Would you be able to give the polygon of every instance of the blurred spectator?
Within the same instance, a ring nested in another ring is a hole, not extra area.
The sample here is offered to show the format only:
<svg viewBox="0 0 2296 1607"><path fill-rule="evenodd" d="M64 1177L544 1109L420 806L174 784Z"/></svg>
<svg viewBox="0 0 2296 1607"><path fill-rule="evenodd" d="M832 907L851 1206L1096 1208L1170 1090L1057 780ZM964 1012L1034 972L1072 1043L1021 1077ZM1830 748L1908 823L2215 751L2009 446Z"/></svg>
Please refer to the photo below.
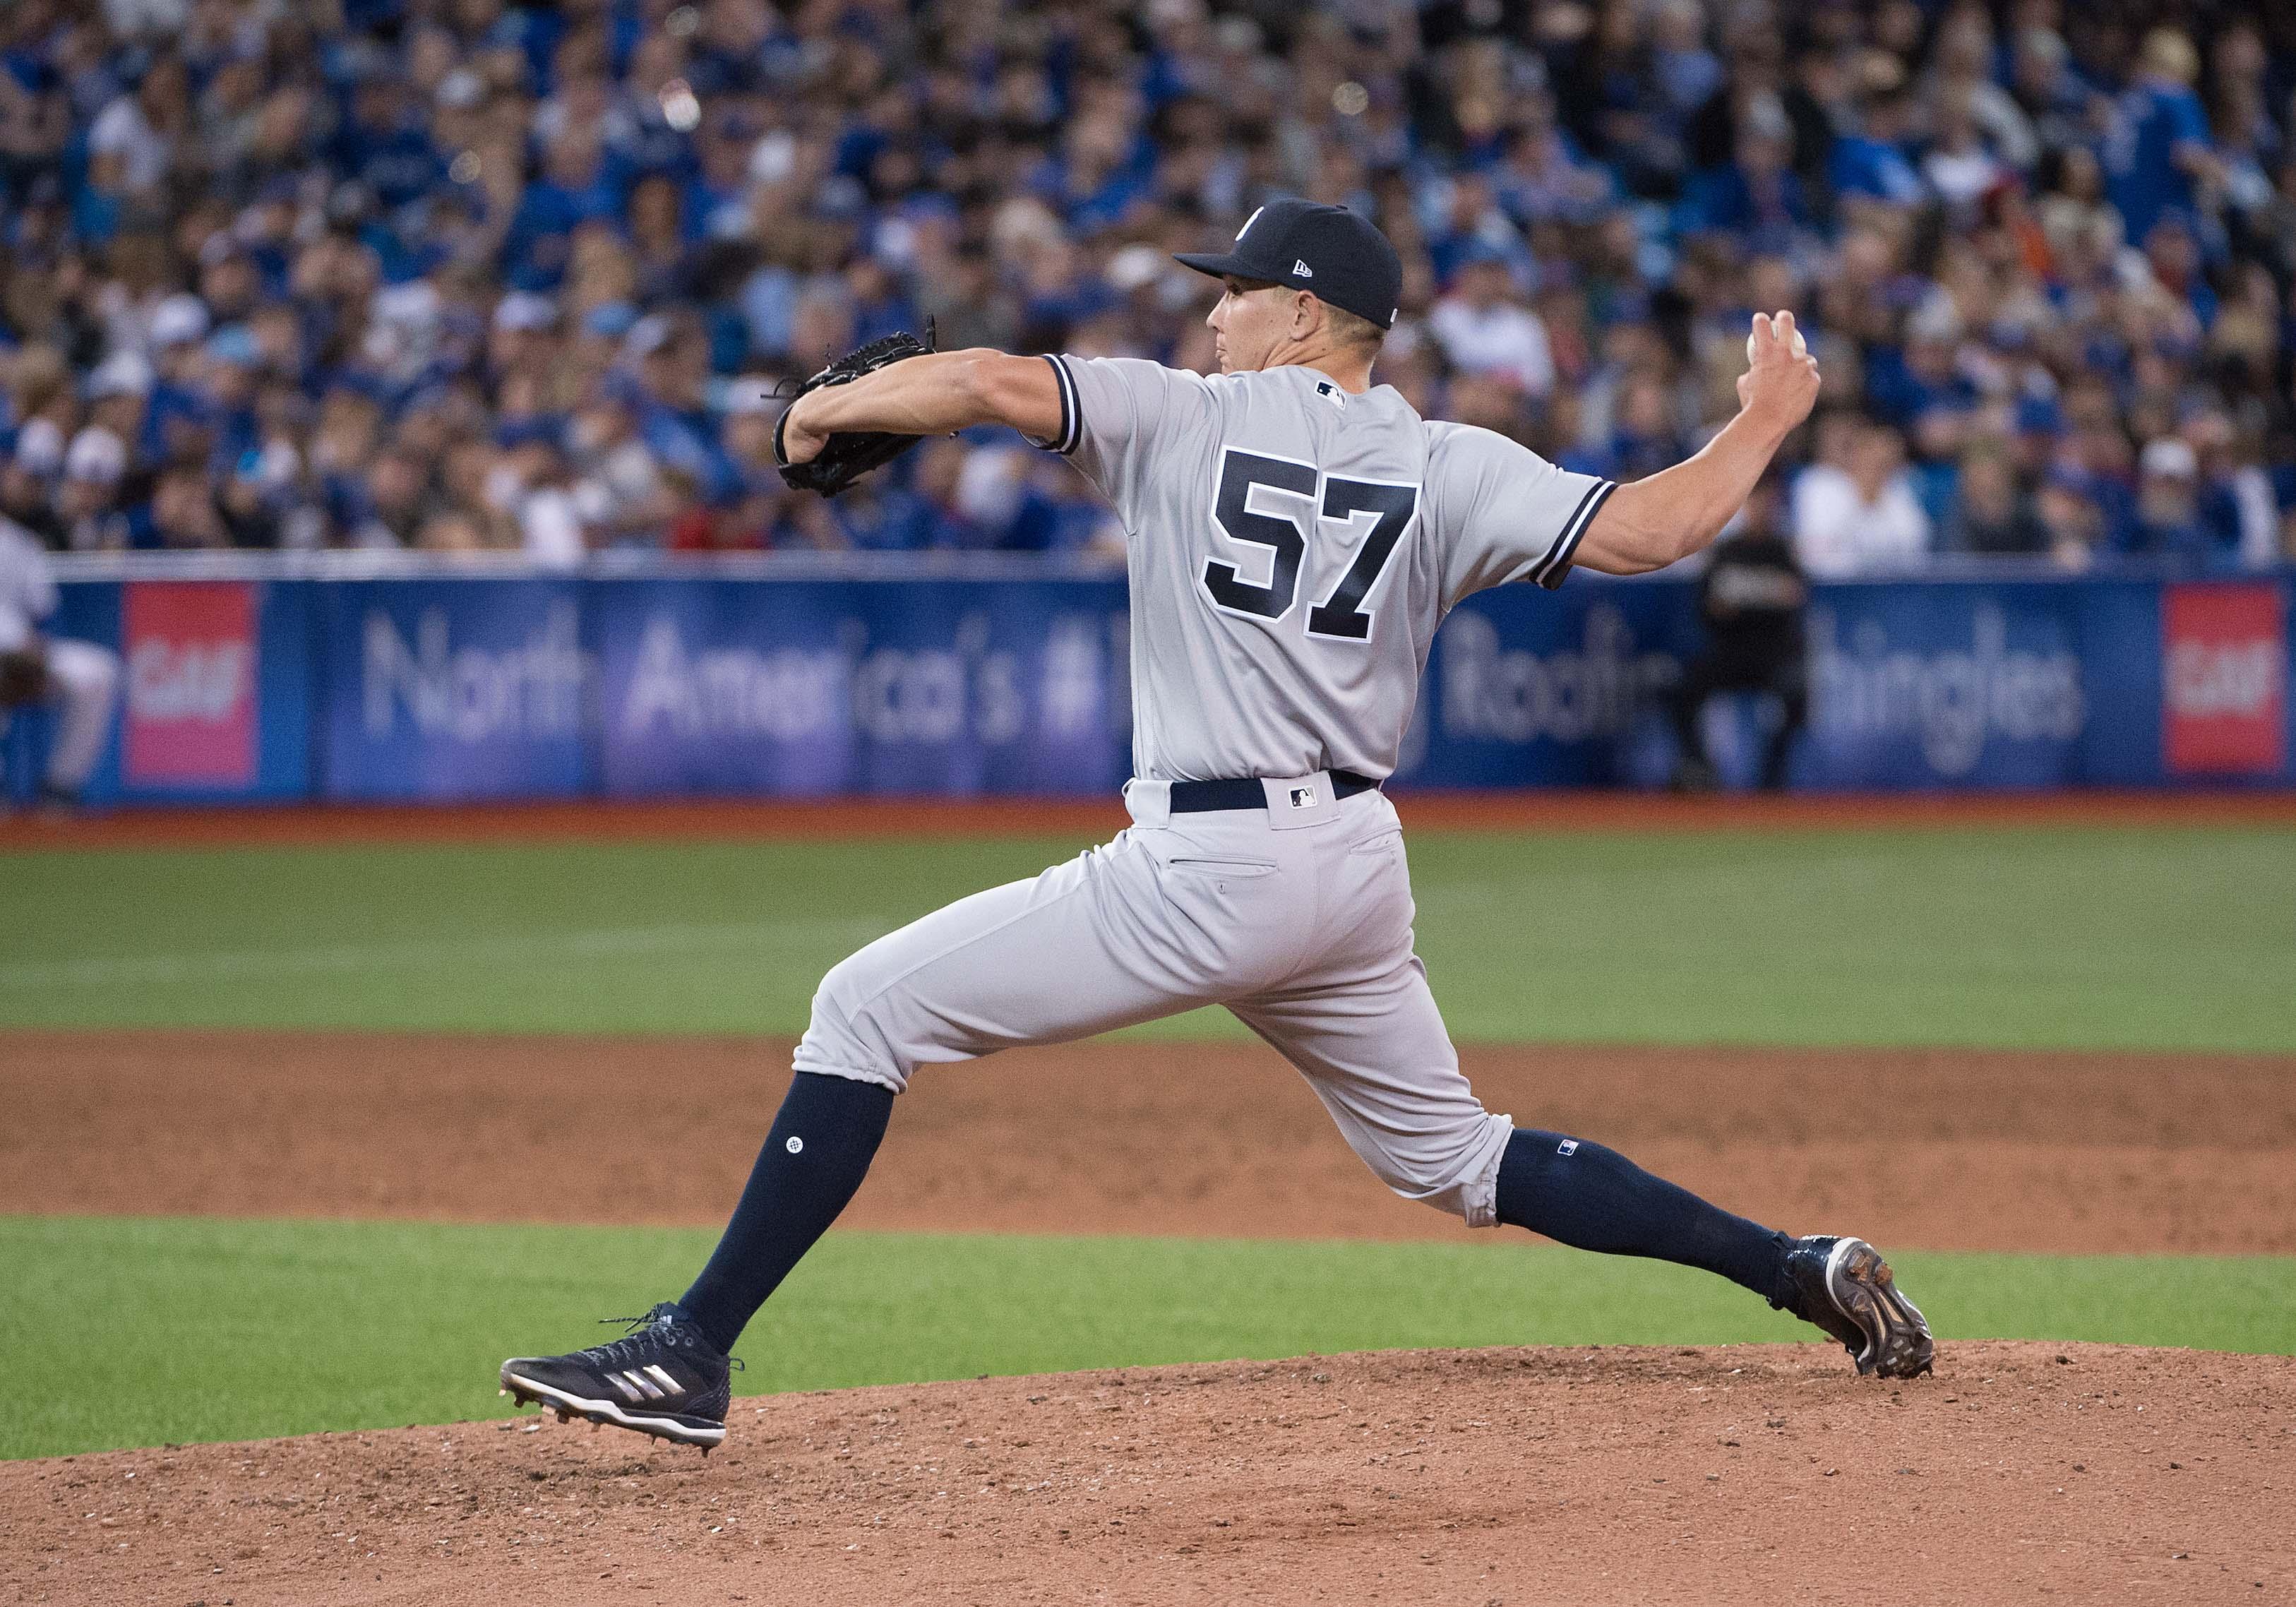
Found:
<svg viewBox="0 0 2296 1607"><path fill-rule="evenodd" d="M573 492L576 511L594 545L606 545L667 526L678 510L656 455L641 437L631 408L619 398L608 397L596 400L574 417L570 445L581 470Z"/></svg>
<svg viewBox="0 0 2296 1607"><path fill-rule="evenodd" d="M2073 570L2087 567L2104 541L2104 522L2091 479L2081 470L2060 467L2048 471L2038 496L2036 516L2045 536L2049 555L2061 567Z"/></svg>
<svg viewBox="0 0 2296 1607"><path fill-rule="evenodd" d="M1429 326L1451 365L1467 374L1498 374L1532 398L1543 397L1554 387L1554 369L1546 331L1538 316L1514 299L1510 273L1504 257L1489 249L1479 249L1461 263L1449 291L1438 302L1429 318Z"/></svg>
<svg viewBox="0 0 2296 1607"><path fill-rule="evenodd" d="M439 551L816 545L1095 547L1107 529L1064 468L986 434L906 458L849 512L785 499L743 407L863 338L935 318L944 346L1066 347L1201 365L1207 289L1167 256L1233 234L1272 193L1304 193L1371 210L1404 254L1406 288L1379 377L1429 414L1473 420L1601 473L1636 476L1690 449L1727 415L1748 313L1793 305L1825 366L1827 408L1880 421L1857 454L1879 487L1865 503L1847 450L1817 453L1789 497L1797 543L1852 569L1937 550L2259 566L2277 561L2296 506L2295 37L2273 12L2128 0L2111 8L1653 0L1650 4L1244 6L1237 0L774 7L761 0L371 0L74 5L26 0L0 9L0 505L47 546L414 545ZM1785 450L1800 471L1824 430Z"/></svg>
<svg viewBox="0 0 2296 1607"><path fill-rule="evenodd" d="M1914 495L1898 435L1879 421L1834 414L1821 421L1821 458L1796 481L1792 504L1796 549L1802 567L1814 577L1836 578L1881 571L1900 571L1916 563L1929 550L1931 523Z"/></svg>
<svg viewBox="0 0 2296 1607"><path fill-rule="evenodd" d="M2193 447L2181 439L2167 437L2147 443L2140 455L2138 488L2131 551L2195 563L2210 556L2217 543L2202 523L2198 490L2198 462Z"/></svg>
<svg viewBox="0 0 2296 1607"><path fill-rule="evenodd" d="M2205 110L2194 87L2199 74L2199 56L2189 37L2172 26L2161 26L2144 34L2134 78L2112 105L2111 127L2102 152L2112 201L2121 216L2126 239L2143 242L2164 216L2181 221L2194 217L2199 182L2218 173Z"/></svg>
<svg viewBox="0 0 2296 1607"><path fill-rule="evenodd" d="M36 704L52 705L59 714L40 790L49 808L68 809L74 805L100 757L111 718L120 668L117 654L102 645L45 635L41 627L58 608L58 592L41 544L14 522L0 518L0 732L17 710Z"/></svg>
<svg viewBox="0 0 2296 1607"><path fill-rule="evenodd" d="M1950 550L1975 554L2040 554L2049 550L2049 533L2020 496L2013 463L1998 450L1981 448L1971 451L1961 463L1956 509L1947 532L1946 546Z"/></svg>
<svg viewBox="0 0 2296 1607"><path fill-rule="evenodd" d="M1686 667L1671 704L1680 757L1675 784L1681 791L1710 791L1717 783L1716 770L1706 751L1702 733L1702 716L1712 697L1726 692L1767 693L1779 700L1779 717L1766 739L1759 783L1767 791L1784 787L1792 742L1807 720L1808 705L1803 619L1808 587L1783 528L1783 502L1776 476L1759 484L1734 526L1712 550L1700 583L1699 612L1707 633L1707 649Z"/></svg>

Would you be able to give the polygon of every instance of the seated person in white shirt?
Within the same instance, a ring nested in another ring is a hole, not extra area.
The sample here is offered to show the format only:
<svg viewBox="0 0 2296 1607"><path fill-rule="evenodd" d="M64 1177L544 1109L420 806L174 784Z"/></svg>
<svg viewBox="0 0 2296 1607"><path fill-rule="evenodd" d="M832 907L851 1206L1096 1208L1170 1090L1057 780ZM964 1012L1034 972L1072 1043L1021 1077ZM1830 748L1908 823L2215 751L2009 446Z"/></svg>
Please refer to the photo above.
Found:
<svg viewBox="0 0 2296 1607"><path fill-rule="evenodd" d="M1451 287L1429 315L1428 326L1453 367L1464 373L1503 374L1532 398L1544 398L1554 389L1555 372L1547 333L1538 315L1519 302L1509 266L1497 253L1480 250L1459 267Z"/></svg>
<svg viewBox="0 0 2296 1607"><path fill-rule="evenodd" d="M1837 415L1820 425L1820 461L1803 471L1793 486L1792 513L1794 548L1805 571L1814 578L1829 578L1902 571L1920 565L1931 549L1931 522L1915 497L1905 467L1904 445L1896 430L1873 420Z"/></svg>

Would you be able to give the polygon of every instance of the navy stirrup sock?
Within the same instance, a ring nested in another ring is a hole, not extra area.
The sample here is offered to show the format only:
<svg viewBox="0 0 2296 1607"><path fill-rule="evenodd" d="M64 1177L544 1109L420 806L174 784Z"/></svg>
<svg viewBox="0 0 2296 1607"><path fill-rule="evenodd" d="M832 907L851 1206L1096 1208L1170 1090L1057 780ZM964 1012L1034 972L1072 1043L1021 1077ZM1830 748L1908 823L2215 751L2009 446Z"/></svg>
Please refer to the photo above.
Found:
<svg viewBox="0 0 2296 1607"><path fill-rule="evenodd" d="M1788 1236L1726 1212L1640 1168L1603 1145L1550 1132L1518 1128L1510 1137L1497 1177L1497 1218L1574 1247L1599 1252L1647 1257L1698 1267L1729 1278L1774 1303L1788 1291L1784 1280L1784 1258L1792 1242Z"/></svg>
<svg viewBox="0 0 2296 1607"><path fill-rule="evenodd" d="M841 1212L861 1184L886 1130L895 1095L881 1085L829 1075L796 1073L730 1222L701 1273L679 1303L684 1312L721 1351L728 1351L756 1311Z"/></svg>

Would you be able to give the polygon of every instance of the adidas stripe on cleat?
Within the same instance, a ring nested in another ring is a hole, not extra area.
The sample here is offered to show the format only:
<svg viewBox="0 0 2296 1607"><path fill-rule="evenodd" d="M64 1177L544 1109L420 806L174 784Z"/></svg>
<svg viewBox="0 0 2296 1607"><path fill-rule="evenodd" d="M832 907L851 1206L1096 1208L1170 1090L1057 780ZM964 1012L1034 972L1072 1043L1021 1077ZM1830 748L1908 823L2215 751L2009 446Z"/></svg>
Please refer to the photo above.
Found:
<svg viewBox="0 0 2296 1607"><path fill-rule="evenodd" d="M637 1319L609 1319L630 1324L630 1332L605 1345L562 1356L511 1358L500 1368L500 1387L521 1404L534 1403L556 1413L562 1421L573 1415L707 1450L722 1442L730 1396L730 1373L738 1364L718 1350L676 1306L664 1302Z"/></svg>

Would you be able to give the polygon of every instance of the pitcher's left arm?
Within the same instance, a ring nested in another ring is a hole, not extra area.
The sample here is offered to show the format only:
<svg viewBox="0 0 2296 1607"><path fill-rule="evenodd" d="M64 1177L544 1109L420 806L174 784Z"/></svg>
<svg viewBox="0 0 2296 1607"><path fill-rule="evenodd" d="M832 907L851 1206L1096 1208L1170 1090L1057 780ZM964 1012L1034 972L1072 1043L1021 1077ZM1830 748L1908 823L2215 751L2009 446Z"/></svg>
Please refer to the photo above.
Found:
<svg viewBox="0 0 2296 1607"><path fill-rule="evenodd" d="M806 463L820 453L832 434L882 432L919 436L945 434L983 424L1006 424L1033 439L1046 440L1060 433L1062 414L1059 384L1051 365L1042 357L1013 356L987 348L914 356L844 384L824 386L807 393L791 405L780 435L784 462Z"/></svg>

